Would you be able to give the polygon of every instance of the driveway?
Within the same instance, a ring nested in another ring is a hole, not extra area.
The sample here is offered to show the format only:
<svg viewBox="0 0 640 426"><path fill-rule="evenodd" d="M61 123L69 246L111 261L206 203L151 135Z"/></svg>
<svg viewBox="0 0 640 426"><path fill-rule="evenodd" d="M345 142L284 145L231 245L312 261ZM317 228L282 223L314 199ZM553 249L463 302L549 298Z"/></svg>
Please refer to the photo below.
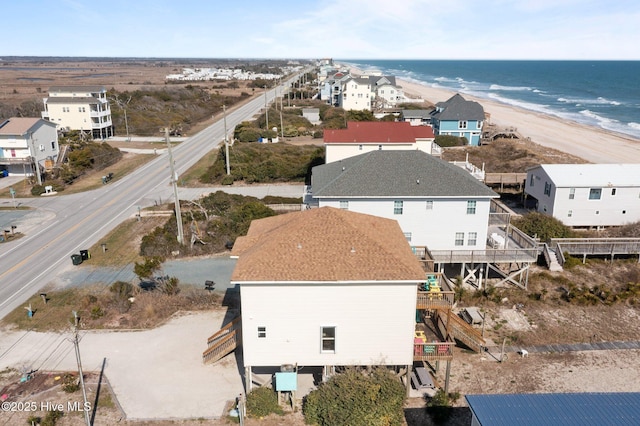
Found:
<svg viewBox="0 0 640 426"><path fill-rule="evenodd" d="M190 313L175 317L164 325L153 330L124 332L88 331L81 333L80 351L84 370L99 372L106 358L105 373L127 418L152 420L186 418L218 418L222 416L227 401L232 400L244 391L239 367L234 352L213 365L203 365L201 354L206 348L206 339L223 325L225 313L221 311L199 313ZM24 332L14 332L2 330L0 334L0 370L25 367L45 371L77 371L74 347L70 340L71 334Z"/></svg>

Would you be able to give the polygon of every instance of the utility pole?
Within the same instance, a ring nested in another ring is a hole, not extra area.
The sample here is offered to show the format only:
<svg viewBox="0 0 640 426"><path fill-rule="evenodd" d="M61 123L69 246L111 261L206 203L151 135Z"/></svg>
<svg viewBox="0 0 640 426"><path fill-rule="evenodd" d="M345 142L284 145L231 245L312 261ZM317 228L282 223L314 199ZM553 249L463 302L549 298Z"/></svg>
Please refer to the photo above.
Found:
<svg viewBox="0 0 640 426"><path fill-rule="evenodd" d="M89 415L89 405L87 397L86 390L83 377L83 373L80 355L79 346L78 332L79 318L76 311L72 311L74 318L74 337L73 342L75 347L75 351L77 362L79 374L80 384L83 396L83 410L85 421L87 426L91 426Z"/></svg>
<svg viewBox="0 0 640 426"><path fill-rule="evenodd" d="M181 217L180 206L180 201L178 195L177 182L178 178L174 168L174 163L171 146L169 138L169 130L168 126L165 130L165 136L167 144L170 164L171 179L173 187L174 196L175 204L175 210L177 225L177 239L180 245L184 245L183 229Z"/></svg>
<svg viewBox="0 0 640 426"><path fill-rule="evenodd" d="M226 105L223 105L223 110L224 132L225 153L226 163L226 174L230 176L230 169L229 148L227 132L226 113Z"/></svg>
<svg viewBox="0 0 640 426"><path fill-rule="evenodd" d="M264 86L265 92L265 104L266 122L266 128L268 131L269 127L268 113L267 102L267 87L266 85Z"/></svg>
<svg viewBox="0 0 640 426"><path fill-rule="evenodd" d="M281 131L281 137L284 138L283 125L282 109L281 111L280 109L280 115Z"/></svg>
<svg viewBox="0 0 640 426"><path fill-rule="evenodd" d="M31 154L33 158L37 183L38 185L42 185L41 174L40 175L39 165L37 157L37 152L35 146L36 139L33 138L33 133L29 133L31 144Z"/></svg>
<svg viewBox="0 0 640 426"><path fill-rule="evenodd" d="M129 134L128 122L127 117L127 107L131 100L132 100L132 96L129 96L128 100L126 102L122 101L116 96L114 96L113 100L117 103L119 107L123 110L124 114L126 133L126 141L129 142L131 141Z"/></svg>

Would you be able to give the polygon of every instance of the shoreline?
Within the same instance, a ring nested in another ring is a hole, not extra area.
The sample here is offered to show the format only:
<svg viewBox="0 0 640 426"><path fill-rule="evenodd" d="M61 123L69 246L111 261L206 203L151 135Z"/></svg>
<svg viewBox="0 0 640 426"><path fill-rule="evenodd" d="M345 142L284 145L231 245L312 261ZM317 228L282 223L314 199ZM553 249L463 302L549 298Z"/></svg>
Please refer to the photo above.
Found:
<svg viewBox="0 0 640 426"><path fill-rule="evenodd" d="M472 96L464 93L460 93L465 99L475 101L481 104L490 117L487 121L500 127L512 127L517 129L525 138L529 138L531 142L576 156L593 163L640 163L640 140L627 135L576 122L565 120L555 116L533 111L496 101ZM447 100L458 92L440 88L435 88L425 84L397 78L398 83L406 95L417 97L434 104ZM353 74L362 75L363 71L354 67L347 66Z"/></svg>

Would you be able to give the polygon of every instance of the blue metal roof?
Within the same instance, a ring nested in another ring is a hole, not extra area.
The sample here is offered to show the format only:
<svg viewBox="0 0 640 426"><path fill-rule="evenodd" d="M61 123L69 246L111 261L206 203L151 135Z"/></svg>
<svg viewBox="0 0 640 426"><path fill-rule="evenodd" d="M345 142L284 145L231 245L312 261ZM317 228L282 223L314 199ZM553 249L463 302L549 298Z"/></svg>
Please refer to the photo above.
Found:
<svg viewBox="0 0 640 426"><path fill-rule="evenodd" d="M511 426L515 425L524 426L560 425L573 426L592 425L605 426L640 425L640 393L555 393L547 394L467 395L466 399L474 416L482 426Z"/></svg>

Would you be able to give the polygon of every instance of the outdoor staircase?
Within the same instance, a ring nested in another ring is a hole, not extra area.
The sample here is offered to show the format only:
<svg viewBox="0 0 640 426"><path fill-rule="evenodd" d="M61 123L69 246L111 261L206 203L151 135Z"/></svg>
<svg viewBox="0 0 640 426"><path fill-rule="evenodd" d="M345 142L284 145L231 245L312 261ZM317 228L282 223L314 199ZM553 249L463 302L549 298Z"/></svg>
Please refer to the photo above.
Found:
<svg viewBox="0 0 640 426"><path fill-rule="evenodd" d="M221 359L236 349L240 342L241 317L239 316L223 327L217 332L207 339L208 349L203 352L203 363L213 363Z"/></svg>
<svg viewBox="0 0 640 426"><path fill-rule="evenodd" d="M69 145L65 144L61 144L63 145L59 145L59 152L56 160L55 167L60 167L64 162L66 158Z"/></svg>
<svg viewBox="0 0 640 426"><path fill-rule="evenodd" d="M486 343L480 332L471 326L457 315L453 313L450 315L445 315L440 311L436 311L436 316L434 319L441 333L445 336L447 335L446 328L446 322L448 317L450 321L449 326L449 333L452 337L461 342L469 348L476 352L482 352L486 344Z"/></svg>
<svg viewBox="0 0 640 426"><path fill-rule="evenodd" d="M553 272L559 272L563 271L563 267L558 261L555 251L551 250L547 244L544 244L543 249L543 253L548 266L549 270Z"/></svg>

